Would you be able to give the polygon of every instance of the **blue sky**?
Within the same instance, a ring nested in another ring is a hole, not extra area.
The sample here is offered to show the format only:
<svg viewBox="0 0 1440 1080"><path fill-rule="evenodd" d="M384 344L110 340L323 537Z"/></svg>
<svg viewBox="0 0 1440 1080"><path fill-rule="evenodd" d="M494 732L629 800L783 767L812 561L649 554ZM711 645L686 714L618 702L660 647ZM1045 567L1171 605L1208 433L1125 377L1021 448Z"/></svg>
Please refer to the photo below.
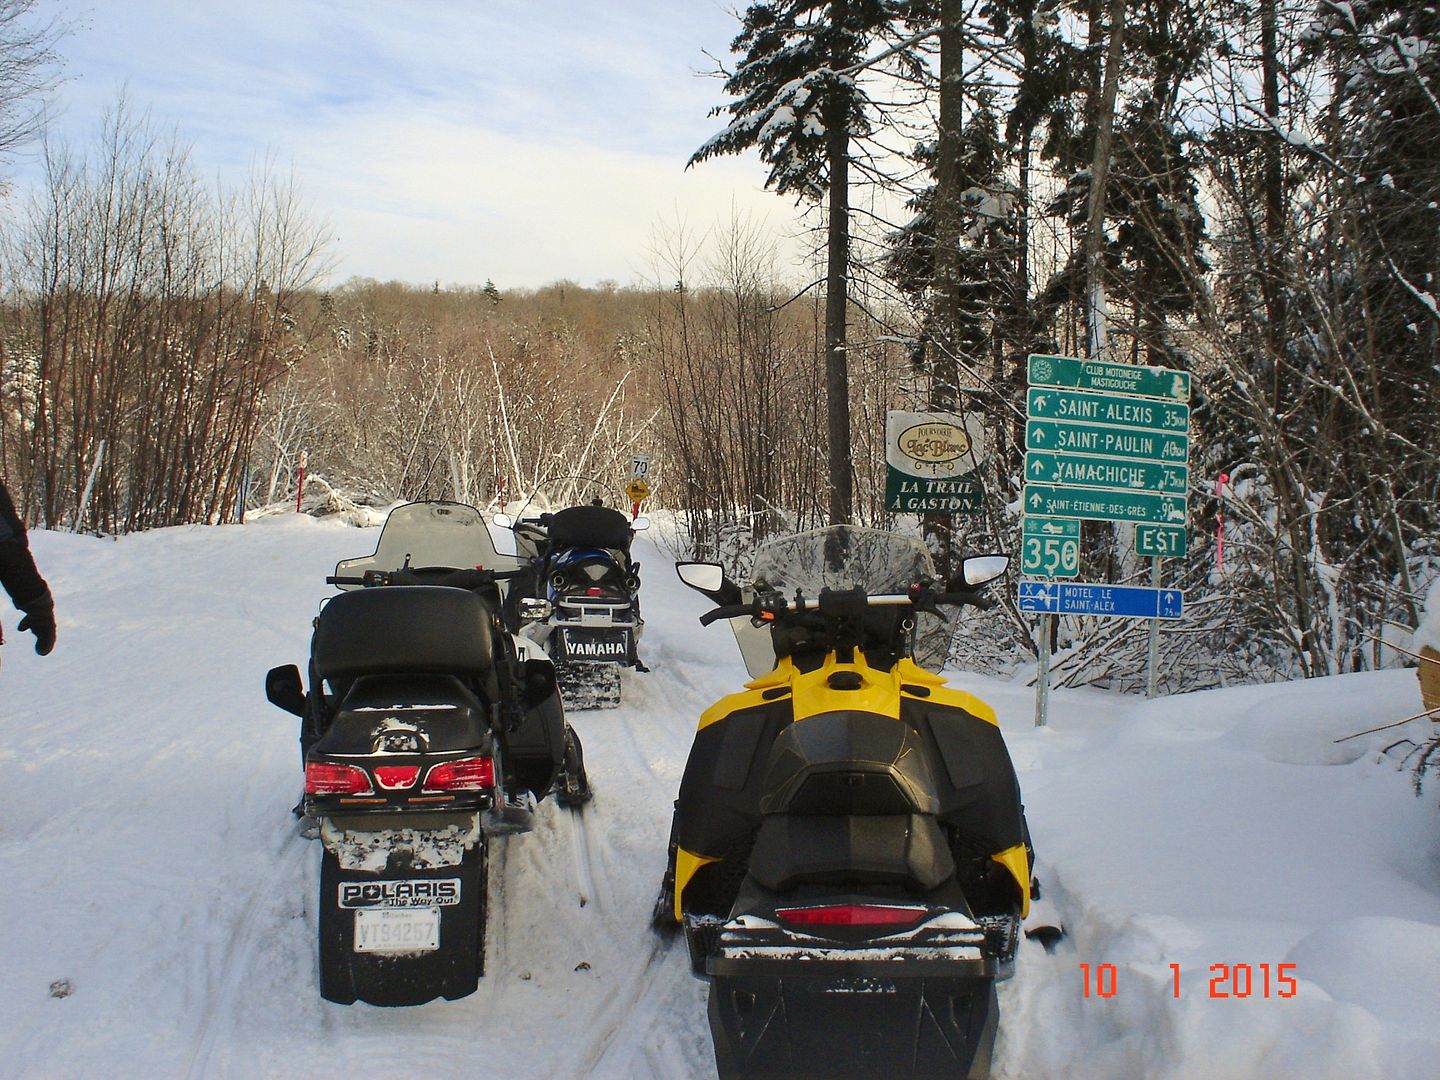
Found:
<svg viewBox="0 0 1440 1080"><path fill-rule="evenodd" d="M49 6L77 24L60 45L66 79L55 96L53 135L79 145L91 139L123 88L131 104L190 144L201 173L238 184L267 155L294 171L310 208L330 226L336 281L353 275L423 282L532 286L563 277L628 283L651 274L653 239L681 221L698 233L736 212L761 220L787 254L796 215L790 201L761 190L765 172L755 157L711 161L686 172L686 158L723 123L707 111L722 100L721 83L698 75L714 65L705 52L724 57L739 22L722 0L251 0L239 4L209 0L57 0Z"/></svg>

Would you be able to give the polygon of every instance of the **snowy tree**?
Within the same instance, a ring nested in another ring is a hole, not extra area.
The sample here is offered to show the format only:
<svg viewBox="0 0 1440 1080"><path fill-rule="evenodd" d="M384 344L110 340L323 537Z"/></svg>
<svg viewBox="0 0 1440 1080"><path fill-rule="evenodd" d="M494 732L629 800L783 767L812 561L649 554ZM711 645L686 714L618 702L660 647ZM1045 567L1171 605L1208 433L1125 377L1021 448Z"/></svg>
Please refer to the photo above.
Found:
<svg viewBox="0 0 1440 1080"><path fill-rule="evenodd" d="M730 47L742 60L727 76L725 90L736 99L714 111L732 116L732 122L691 156L691 165L717 155L739 153L755 147L770 170L766 186L809 202L827 201L826 384L831 522L849 522L854 516L847 339L850 262L849 194L852 142L871 133L874 105L858 78L870 65L869 49L883 29L897 21L905 5L897 0L785 0L751 4L744 13L742 30ZM904 64L904 49L887 53Z"/></svg>

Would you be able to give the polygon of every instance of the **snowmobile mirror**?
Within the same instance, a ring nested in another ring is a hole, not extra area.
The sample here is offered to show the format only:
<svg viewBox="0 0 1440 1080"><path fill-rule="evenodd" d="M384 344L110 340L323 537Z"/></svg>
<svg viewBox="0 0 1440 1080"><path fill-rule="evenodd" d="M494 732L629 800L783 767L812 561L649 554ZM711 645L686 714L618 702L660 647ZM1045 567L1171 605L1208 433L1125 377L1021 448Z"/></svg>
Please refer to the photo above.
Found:
<svg viewBox="0 0 1440 1080"><path fill-rule="evenodd" d="M269 701L278 707L297 716L305 716L305 696L300 674L297 665L291 664L273 668L266 675L266 694Z"/></svg>
<svg viewBox="0 0 1440 1080"><path fill-rule="evenodd" d="M513 519L507 514L503 513L497 513L492 516L492 524L505 528L509 528L513 527L514 523Z"/></svg>
<svg viewBox="0 0 1440 1080"><path fill-rule="evenodd" d="M717 604L726 605L740 602L742 598L741 588L726 577L720 564L704 562L681 562L676 564L677 574L686 585L708 597Z"/></svg>
<svg viewBox="0 0 1440 1080"><path fill-rule="evenodd" d="M631 526L632 531L637 532L648 530L650 523L647 516L642 515L637 517L632 521Z"/></svg>
<svg viewBox="0 0 1440 1080"><path fill-rule="evenodd" d="M540 621L548 618L553 612L553 605L551 601L545 598L521 598L518 604L518 614L523 621Z"/></svg>
<svg viewBox="0 0 1440 1080"><path fill-rule="evenodd" d="M720 564L704 562L681 562L676 564L677 573L683 583L695 590L708 595L720 591L724 581L724 572Z"/></svg>
<svg viewBox="0 0 1440 1080"><path fill-rule="evenodd" d="M1001 576L1007 571L1010 559L1007 555L994 554L990 555L968 557L962 560L961 569L961 576L966 586L975 587L985 584Z"/></svg>

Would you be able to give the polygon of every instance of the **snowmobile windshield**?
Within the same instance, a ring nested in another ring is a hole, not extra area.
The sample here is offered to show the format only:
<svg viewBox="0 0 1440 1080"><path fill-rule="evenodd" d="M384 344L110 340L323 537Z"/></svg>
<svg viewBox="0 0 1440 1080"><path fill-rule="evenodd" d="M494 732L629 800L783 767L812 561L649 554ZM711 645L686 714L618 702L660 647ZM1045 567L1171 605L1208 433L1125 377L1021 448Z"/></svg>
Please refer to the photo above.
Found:
<svg viewBox="0 0 1440 1080"><path fill-rule="evenodd" d="M904 594L914 582L936 578L932 559L922 540L874 529L851 526L833 526L774 540L757 550L751 576L753 592L777 591L792 599L798 589L808 599L817 599L822 589L844 590L860 588L869 596ZM953 616L918 613L912 657L920 666L937 671L945 665L953 629ZM772 669L776 660L770 628L754 628L748 617L730 622L748 670L757 677Z"/></svg>
<svg viewBox="0 0 1440 1080"><path fill-rule="evenodd" d="M933 562L922 540L874 529L851 526L832 526L771 541L757 550L751 576L756 591L777 590L790 597L798 590L811 599L817 597L821 589L843 590L861 588L870 596L905 593L914 582L935 577Z"/></svg>
<svg viewBox="0 0 1440 1080"><path fill-rule="evenodd" d="M336 566L335 576L357 577L370 570L390 571L407 568L440 567L459 569L483 568L497 570L513 569L518 564L514 557L498 553L485 520L477 509L469 505L450 502L419 502L396 507L388 516L374 554L341 561Z"/></svg>

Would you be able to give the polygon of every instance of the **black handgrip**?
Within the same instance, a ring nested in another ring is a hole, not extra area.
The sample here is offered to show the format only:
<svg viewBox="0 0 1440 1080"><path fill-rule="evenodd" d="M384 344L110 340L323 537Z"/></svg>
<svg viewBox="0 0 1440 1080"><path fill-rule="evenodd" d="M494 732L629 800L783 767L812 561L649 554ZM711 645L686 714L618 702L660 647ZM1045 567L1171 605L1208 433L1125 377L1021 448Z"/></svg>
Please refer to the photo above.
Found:
<svg viewBox="0 0 1440 1080"><path fill-rule="evenodd" d="M327 576L324 583L335 585L364 585L366 580L362 577L338 576Z"/></svg>
<svg viewBox="0 0 1440 1080"><path fill-rule="evenodd" d="M756 609L754 604L737 604L733 605L724 605L713 609L701 615L698 620L702 626L707 626L721 619L726 619L755 614Z"/></svg>

